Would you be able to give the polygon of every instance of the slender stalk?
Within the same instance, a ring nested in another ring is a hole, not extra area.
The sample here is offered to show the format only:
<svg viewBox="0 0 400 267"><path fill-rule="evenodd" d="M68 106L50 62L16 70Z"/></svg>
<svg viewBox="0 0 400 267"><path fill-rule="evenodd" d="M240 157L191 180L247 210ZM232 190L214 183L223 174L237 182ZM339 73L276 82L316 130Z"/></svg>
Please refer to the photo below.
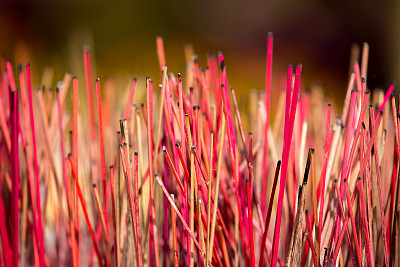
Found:
<svg viewBox="0 0 400 267"><path fill-rule="evenodd" d="M69 155L68 158L71 168L72 174L77 186L78 194L87 224L89 231L93 244L98 260L100 267L104 267L103 261L99 250L97 244L94 234L92 226L89 218L85 201L80 187L78 177L76 173L76 169L74 165L73 160L71 155Z"/></svg>
<svg viewBox="0 0 400 267"><path fill-rule="evenodd" d="M211 257L214 243L215 228L216 222L216 216L218 203L218 199L220 183L221 174L222 156L224 140L225 130L225 117L222 117L220 137L220 140L218 152L218 157L217 170L215 184L215 191L214 195L215 195L213 206L213 210L212 217L210 232L210 245L208 254L209 256L208 260L211 261Z"/></svg>

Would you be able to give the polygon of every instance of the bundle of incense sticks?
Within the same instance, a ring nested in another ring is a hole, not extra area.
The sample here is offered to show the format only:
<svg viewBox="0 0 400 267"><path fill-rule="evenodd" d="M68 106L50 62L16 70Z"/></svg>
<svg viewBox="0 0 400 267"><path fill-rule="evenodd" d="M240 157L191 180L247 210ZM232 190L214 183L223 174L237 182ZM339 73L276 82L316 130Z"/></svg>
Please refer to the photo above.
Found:
<svg viewBox="0 0 400 267"><path fill-rule="evenodd" d="M286 89L272 87L273 36L269 33L267 46L265 92L251 91L246 111L240 111L235 91L228 86L227 66L223 53L208 54L205 68L200 67L196 56L187 49L187 69L185 74L168 73L162 37L158 37L156 44L159 63L160 77L131 80L124 106L114 106L114 85L112 81L94 80L91 49L86 46L83 52L84 75L78 78L67 72L55 91L33 84L30 64L16 66L10 60L1 62L0 85L0 225L1 247L0 266L224 266L337 266L400 266L400 223L399 170L400 104L396 103L392 82L386 90L369 90L367 84L369 44L363 44L360 63L357 54L352 55L347 89L342 108L329 104L320 84L312 84L309 91L301 84L302 64L287 67ZM136 86L146 99L135 98ZM271 102L276 106L276 112L271 112ZM279 98L271 99L272 91ZM86 94L82 101L80 90Z"/></svg>

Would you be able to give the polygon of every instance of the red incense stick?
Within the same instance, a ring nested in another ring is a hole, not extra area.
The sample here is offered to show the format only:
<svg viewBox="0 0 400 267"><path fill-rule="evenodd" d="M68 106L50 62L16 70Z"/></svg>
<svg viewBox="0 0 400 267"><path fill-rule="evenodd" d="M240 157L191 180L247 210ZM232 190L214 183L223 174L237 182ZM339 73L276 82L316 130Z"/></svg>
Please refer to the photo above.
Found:
<svg viewBox="0 0 400 267"><path fill-rule="evenodd" d="M96 77L96 86L97 106L98 116L99 130L100 152L101 169L101 173L103 188L103 197L104 201L103 214L105 219L106 227L106 231L108 235L108 220L107 205L107 201L106 194L107 196L106 176L105 155L104 145L103 124L102 113L102 109L101 105L102 105L101 99L100 88L100 79Z"/></svg>
<svg viewBox="0 0 400 267"><path fill-rule="evenodd" d="M301 64L298 64L296 70L295 83L294 90L292 98L292 102L290 106L286 106L286 110L290 108L290 115L287 126L286 128L285 126L286 138L284 141L284 148L282 158L282 171L278 201L276 221L274 233L273 244L273 249L271 261L271 266L275 267L277 263L278 251L281 221L283 201L285 185L287 174L288 163L291 142L293 130L294 121L296 112L297 104L297 99L299 94L300 88L300 78L302 66Z"/></svg>
<svg viewBox="0 0 400 267"><path fill-rule="evenodd" d="M264 152L263 171L265 179L264 179L262 184L263 188L263 194L265 194L268 180L268 156L269 152L268 145L268 136L270 116L271 83L272 69L273 44L273 36L272 32L268 32L267 49L266 69L265 90L266 90L265 95L266 120L265 126L264 139ZM266 198L261 198L261 208L265 215L265 209L266 205L265 202Z"/></svg>
<svg viewBox="0 0 400 267"><path fill-rule="evenodd" d="M103 261L99 250L97 244L94 234L92 226L90 222L89 216L87 210L86 204L80 187L78 177L76 173L76 169L74 165L73 160L71 155L68 155L68 159L71 166L71 169L74 180L75 180L78 194L87 224L88 228L93 244L98 260L100 267L104 267Z"/></svg>
<svg viewBox="0 0 400 267"><path fill-rule="evenodd" d="M11 240L12 244L13 260L13 266L16 267L18 266L19 254L18 255L19 247L19 213L18 209L19 191L19 184L20 180L19 173L19 168L18 141L19 131L18 127L19 123L18 95L18 91L10 91L10 106L11 128L11 142L12 146L11 161L11 178L12 182L11 201L11 223L13 227L11 232L12 236Z"/></svg>

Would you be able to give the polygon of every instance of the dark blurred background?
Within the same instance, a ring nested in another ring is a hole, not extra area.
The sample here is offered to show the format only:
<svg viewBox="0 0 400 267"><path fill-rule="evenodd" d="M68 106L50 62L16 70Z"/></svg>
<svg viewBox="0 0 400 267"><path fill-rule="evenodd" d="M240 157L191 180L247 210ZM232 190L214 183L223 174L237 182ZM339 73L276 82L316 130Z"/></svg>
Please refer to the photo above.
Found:
<svg viewBox="0 0 400 267"><path fill-rule="evenodd" d="M105 77L122 75L159 76L155 39L157 35L163 36L169 72L185 72L184 46L186 42L192 43L201 66L205 67L207 52L222 50L226 56L229 84L245 95L251 88L264 89L267 31L274 32L273 84L276 91L280 86L280 73L284 73L287 64L303 63L303 87L308 87L313 80L320 80L330 95L339 96L346 90L351 44L356 43L361 46L364 41L370 44L370 52L368 74L368 88L380 87L386 89L392 80L400 80L400 18L400 1L319 1L315 0L285 1L272 0L268 1L179 1L175 0L161 1L123 1L21 1L17 3L2 1L0 5L0 51L4 57L10 57L16 61L29 60L35 62L39 74L45 66L54 66L56 79L60 80L65 69L76 73L81 66L82 45L88 44L92 45L96 64L96 76Z"/></svg>

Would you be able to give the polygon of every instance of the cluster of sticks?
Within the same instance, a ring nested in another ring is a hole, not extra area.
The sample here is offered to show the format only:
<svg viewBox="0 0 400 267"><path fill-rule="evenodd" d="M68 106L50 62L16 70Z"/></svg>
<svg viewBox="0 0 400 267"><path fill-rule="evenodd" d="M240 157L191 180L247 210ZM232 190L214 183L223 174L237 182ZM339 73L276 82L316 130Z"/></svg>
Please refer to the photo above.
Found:
<svg viewBox="0 0 400 267"><path fill-rule="evenodd" d="M398 266L400 251L400 205L398 176L400 120L391 83L386 93L375 89L373 96L366 88L368 45L363 46L361 71L357 55L352 57L347 91L341 115L326 102L320 85L314 83L309 90L300 90L302 65L288 66L286 90L279 91L274 124L270 123L273 35L268 35L265 92L251 91L248 112L240 113L234 90L228 87L226 67L223 54L207 56L207 69L200 68L196 56L189 53L185 87L181 75L168 74L162 38L156 38L162 83L154 90L152 78L145 78L146 102L137 106L133 103L137 80L132 80L125 110L121 115L112 103L114 90L112 83L106 81L104 88L105 102L101 98L100 79L93 81L90 49L83 49L87 102L80 101L78 79L67 72L55 91L39 89L32 90L30 65L18 67L18 79L14 78L11 62L5 61L1 68L0 134L0 204L1 266L33 265L38 266L70 265L129 266L195 266L254 266L287 265L292 266L375 265ZM83 123L80 107L87 111L89 123ZM72 115L68 112L67 97L72 95ZM254 132L245 135L245 127ZM63 138L70 128L68 138Z"/></svg>

